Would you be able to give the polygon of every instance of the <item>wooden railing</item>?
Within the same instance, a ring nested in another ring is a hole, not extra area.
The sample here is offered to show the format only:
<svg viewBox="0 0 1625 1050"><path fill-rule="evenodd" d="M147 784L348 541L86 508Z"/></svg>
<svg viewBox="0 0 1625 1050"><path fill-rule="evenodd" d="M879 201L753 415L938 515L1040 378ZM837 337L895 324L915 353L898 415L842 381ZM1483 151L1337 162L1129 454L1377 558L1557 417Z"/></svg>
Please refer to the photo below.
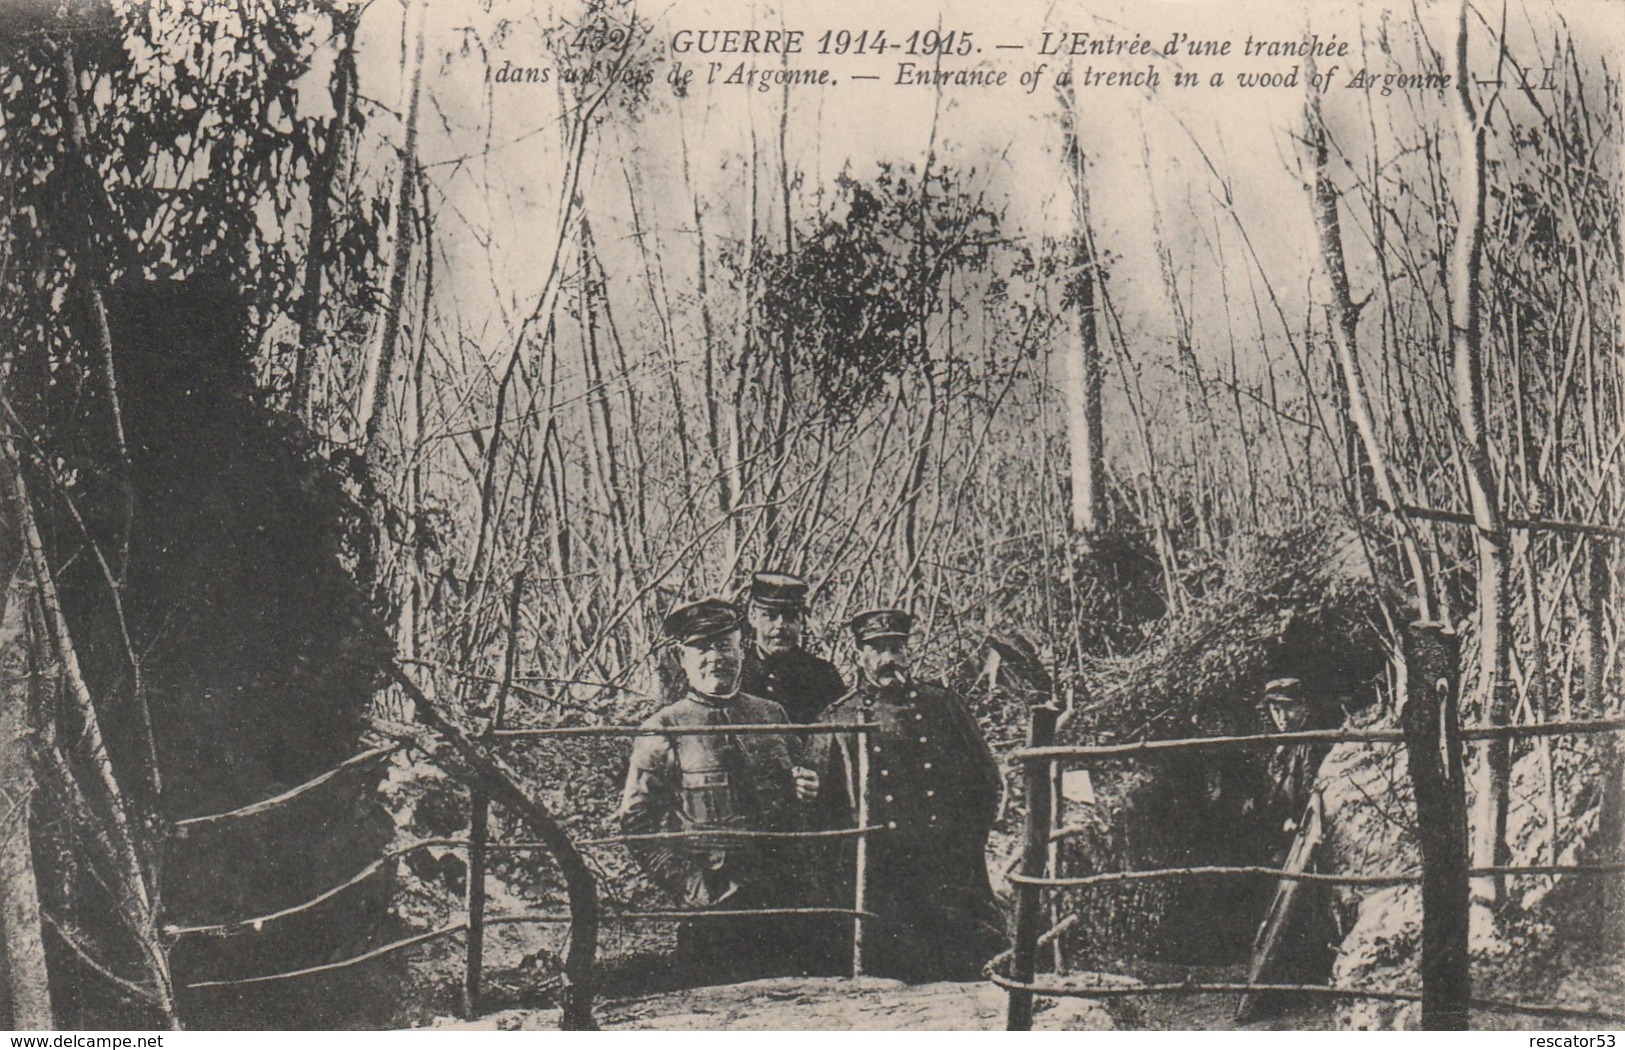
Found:
<svg viewBox="0 0 1625 1050"><path fill-rule="evenodd" d="M1160 995L1285 992L1421 1004L1421 1023L1425 1029L1465 1030L1473 1009L1584 1022L1625 1023L1625 1014L1547 1004L1511 1002L1472 996L1468 952L1470 877L1529 874L1590 876L1622 873L1625 865L1614 863L1470 868L1467 854L1466 799L1462 754L1464 741L1619 732L1625 725L1622 719L1512 726L1460 727L1456 707L1457 638L1433 624L1410 627L1406 639L1409 688L1399 730L1331 730L1160 740L1102 745L1058 746L1053 742L1059 711L1050 705L1032 708L1027 746L1010 755L1022 767L1028 805L1020 870L1012 875L1017 909L1012 947L990 962L987 971L993 982L1008 992L1007 1029L1030 1030L1035 995L1088 998ZM1060 877L1049 872L1052 845L1059 837L1052 828L1052 779L1057 765L1125 761L1172 751L1201 751L1312 743L1405 744L1417 807L1421 859L1420 872L1338 873L1297 872L1257 866L1195 866ZM1394 991L1322 985L1237 982L1103 985L1099 983L1036 978L1038 949L1077 923L1071 917L1048 931L1042 931L1042 894L1045 889L1090 886L1144 880L1245 876L1365 887L1419 883L1422 889L1421 991Z"/></svg>

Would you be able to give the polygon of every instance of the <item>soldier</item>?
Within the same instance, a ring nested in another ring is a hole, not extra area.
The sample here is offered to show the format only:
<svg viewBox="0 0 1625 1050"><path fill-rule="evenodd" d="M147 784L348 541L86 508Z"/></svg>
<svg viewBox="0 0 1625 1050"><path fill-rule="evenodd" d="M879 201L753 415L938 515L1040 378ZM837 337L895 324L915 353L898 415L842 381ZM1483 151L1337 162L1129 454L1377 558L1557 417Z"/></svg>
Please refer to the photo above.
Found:
<svg viewBox="0 0 1625 1050"><path fill-rule="evenodd" d="M802 636L806 625L808 582L797 577L778 573L755 573L750 586L747 614L753 638L747 647L742 683L743 691L781 703L791 721L803 724L816 722L825 708L846 693L846 686L834 665L802 649Z"/></svg>
<svg viewBox="0 0 1625 1050"><path fill-rule="evenodd" d="M817 775L794 766L790 734L661 734L635 737L620 814L623 831L629 835L681 831L717 831L716 839L632 842L631 852L654 880L683 906L698 909L754 909L794 901L795 872L787 872L776 842L730 836L727 832L789 829L796 800L810 800L817 792ZM741 618L736 606L720 599L704 599L672 609L663 623L664 633L677 645L687 693L643 722L642 730L665 730L720 725L783 724L788 721L781 705L740 692ZM729 918L686 923L678 929L679 957L710 972L732 975L773 970L784 950L771 919Z"/></svg>
<svg viewBox="0 0 1625 1050"><path fill-rule="evenodd" d="M1002 923L988 880L984 849L1002 797L1003 777L965 701L950 690L912 679L906 649L914 620L906 611L883 609L860 614L850 622L862 679L852 693L826 710L824 721L879 724L868 736L868 809L870 824L882 830L869 838L866 909L878 917L865 924L865 971L913 982L974 979L1004 942ZM823 776L826 788L818 803L829 826L852 826L858 800L856 734L817 734L812 764ZM830 882L828 900L851 903L853 851L848 847Z"/></svg>
<svg viewBox="0 0 1625 1050"><path fill-rule="evenodd" d="M1277 862L1283 859L1313 795L1319 766L1329 748L1292 743L1279 743L1268 757L1266 769L1268 785L1263 811L1270 833L1280 835L1274 854ZM1308 728L1311 712L1298 678L1284 677L1270 680L1265 684L1263 701L1273 732L1294 732Z"/></svg>

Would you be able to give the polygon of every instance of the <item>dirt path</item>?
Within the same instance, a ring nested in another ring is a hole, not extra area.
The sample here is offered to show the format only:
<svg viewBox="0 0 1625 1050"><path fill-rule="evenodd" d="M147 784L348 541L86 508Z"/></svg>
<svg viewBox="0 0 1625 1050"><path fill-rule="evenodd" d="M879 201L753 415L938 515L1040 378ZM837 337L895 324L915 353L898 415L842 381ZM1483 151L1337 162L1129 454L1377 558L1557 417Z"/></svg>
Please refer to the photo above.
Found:
<svg viewBox="0 0 1625 1050"><path fill-rule="evenodd" d="M958 1031L1003 1030L1007 997L988 982L911 985L881 978L776 978L731 985L705 987L601 1001L596 1013L605 1030L878 1031ZM1039 1030L1109 1030L1120 1026L1113 1021L1120 1008L1083 1000L1041 1001L1035 1024ZM557 1024L557 1010L509 1009L471 1023L443 1020L434 1027L475 1030L553 1030Z"/></svg>
<svg viewBox="0 0 1625 1050"><path fill-rule="evenodd" d="M685 1031L710 1030L763 1031L1003 1031L1007 997L989 982L910 984L879 978L775 978L730 985L709 986L601 1001L596 1014L603 1029ZM1153 1000L1038 999L1034 1028L1038 1030L1060 1031L1229 1028L1235 996L1202 996ZM551 1030L557 1026L556 1010L509 1009L470 1023L442 1020L436 1027L482 1030ZM1301 1015L1256 1027L1325 1028L1324 1019Z"/></svg>

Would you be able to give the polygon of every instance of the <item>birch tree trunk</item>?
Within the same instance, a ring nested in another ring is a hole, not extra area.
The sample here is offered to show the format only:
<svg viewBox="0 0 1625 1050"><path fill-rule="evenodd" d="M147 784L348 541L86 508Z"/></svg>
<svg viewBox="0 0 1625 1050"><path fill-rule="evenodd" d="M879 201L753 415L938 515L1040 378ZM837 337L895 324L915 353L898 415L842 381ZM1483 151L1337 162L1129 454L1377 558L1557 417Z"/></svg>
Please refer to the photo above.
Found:
<svg viewBox="0 0 1625 1050"><path fill-rule="evenodd" d="M1509 642L1506 631L1508 561L1505 524L1497 500L1498 486L1485 425L1480 281L1485 213L1485 128L1472 97L1473 81L1468 64L1468 5L1463 1L1458 18L1456 46L1456 103L1454 117L1462 169L1457 190L1458 226L1450 260L1451 346L1455 409L1463 440L1467 492L1474 517L1479 617L1479 701L1489 724L1506 724L1510 715ZM1504 863L1510 748L1506 740L1484 742L1475 775L1472 863L1476 868ZM1477 904L1498 904L1504 887L1500 878L1475 879L1474 898Z"/></svg>
<svg viewBox="0 0 1625 1050"><path fill-rule="evenodd" d="M1330 289L1331 330L1338 376L1344 388L1345 427L1353 430L1344 440L1357 442L1357 449L1363 451L1353 475L1357 505L1364 510L1377 500L1397 512L1402 504L1378 435L1358 354L1358 308L1353 304L1341 231L1338 197L1328 169L1328 152L1318 90L1310 86L1307 113L1309 151L1313 167L1312 208L1320 250ZM1412 524L1402 516L1395 516L1401 544L1410 573L1420 619L1429 623L1436 619L1431 587ZM1312 60L1307 63L1308 80L1313 81L1315 68Z"/></svg>
<svg viewBox="0 0 1625 1050"><path fill-rule="evenodd" d="M323 290L324 264L332 229L332 192L336 176L342 168L348 143L350 117L358 77L353 46L359 11L336 11L333 15L338 52L333 73L331 91L335 113L327 129L326 140L311 177L309 195L310 222L301 297L297 309L298 338L291 401L293 413L308 426L312 423L312 392L316 348L320 339L319 323Z"/></svg>
<svg viewBox="0 0 1625 1050"><path fill-rule="evenodd" d="M413 41L403 74L402 101L404 123L394 216L395 229L384 310L364 361L355 417L370 458L379 438L383 412L379 401L386 399L400 332L406 281L410 267L413 238L412 216L416 184L416 142L424 48L424 25L427 13L423 0L415 0L408 6L404 29Z"/></svg>
<svg viewBox="0 0 1625 1050"><path fill-rule="evenodd" d="M69 706L78 720L72 738L94 776L79 786L104 816L99 832L105 837L118 871L108 873L119 881L112 894L119 900L120 917L139 946L157 1007L168 1026L178 1028L167 952L158 935L157 903L137 848L134 823L101 732L99 715L81 670L77 654L32 510L16 451L8 434L0 443L0 500L4 500L4 517L14 522L23 546L25 570L29 573L43 614L43 620L64 679Z"/></svg>
<svg viewBox="0 0 1625 1050"><path fill-rule="evenodd" d="M1086 163L1077 134L1075 91L1069 86L1059 89L1064 140L1063 159L1072 194L1072 213L1077 246L1073 312L1069 312L1068 343L1062 350L1062 397L1067 423L1072 486L1070 516L1071 529L1088 544L1094 542L1104 527L1104 457L1101 412L1103 373L1096 313L1097 263L1086 182Z"/></svg>
<svg viewBox="0 0 1625 1050"><path fill-rule="evenodd" d="M32 662L29 652L28 605L32 595L19 559L12 562L0 625L0 962L9 994L11 1023L14 1030L46 1030L55 1028L42 935L38 890L34 868L30 817L35 784L30 763L27 727Z"/></svg>

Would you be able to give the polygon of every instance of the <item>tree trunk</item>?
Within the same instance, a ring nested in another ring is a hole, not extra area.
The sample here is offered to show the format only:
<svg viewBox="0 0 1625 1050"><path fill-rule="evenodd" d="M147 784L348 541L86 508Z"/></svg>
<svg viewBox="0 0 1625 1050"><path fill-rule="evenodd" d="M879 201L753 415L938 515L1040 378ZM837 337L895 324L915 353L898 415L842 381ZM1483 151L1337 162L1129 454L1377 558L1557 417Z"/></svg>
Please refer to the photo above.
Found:
<svg viewBox="0 0 1625 1050"><path fill-rule="evenodd" d="M1353 305L1341 232L1338 198L1328 170L1328 153L1318 91L1310 87L1308 110L1308 144L1313 164L1312 207L1322 258L1331 290L1331 326L1337 374L1343 386L1345 442L1356 455L1357 464L1351 474L1355 505L1363 512L1379 501L1396 511L1401 504L1374 423L1358 354L1358 309ZM1420 619L1431 622L1436 616L1429 581L1411 522L1403 517L1395 517L1401 544L1411 576ZM1314 63L1308 62L1309 80L1313 79Z"/></svg>
<svg viewBox="0 0 1625 1050"><path fill-rule="evenodd" d="M1059 89L1064 138L1063 159L1072 192L1072 211L1076 241L1074 295L1068 343L1062 352L1063 366L1062 398L1066 414L1072 483L1070 521L1073 532L1088 544L1097 538L1104 526L1104 457L1101 407L1103 372L1096 314L1097 255L1095 251L1086 179L1086 163L1077 134L1075 92L1069 87Z"/></svg>
<svg viewBox="0 0 1625 1050"><path fill-rule="evenodd" d="M403 100L404 126L394 214L395 230L383 316L365 358L355 418L363 436L369 459L378 441L383 413L380 402L386 399L399 337L405 290L412 249L412 216L416 184L416 142L424 48L424 26L428 10L421 0L408 5L404 31L414 35L407 66L403 71Z"/></svg>
<svg viewBox="0 0 1625 1050"><path fill-rule="evenodd" d="M119 901L120 918L141 949L156 1005L168 1026L178 1028L167 951L159 938L156 903L137 847L134 822L114 770L100 726L100 718L80 668L77 653L37 527L14 446L8 434L0 443L0 500L6 505L3 517L13 522L22 542L26 567L42 610L45 627L64 678L69 707L78 720L69 736L95 776L79 786L104 816L98 831L105 836L116 870L107 874L118 881L112 892Z"/></svg>
<svg viewBox="0 0 1625 1050"><path fill-rule="evenodd" d="M32 682L31 633L28 628L28 605L32 595L19 561L12 561L0 630L0 963L6 979L0 983L8 991L11 1026L14 1030L46 1030L55 1028L42 934L38 892L33 863L31 816L34 785L29 753L28 712Z"/></svg>
<svg viewBox="0 0 1625 1050"><path fill-rule="evenodd" d="M329 123L322 151L311 174L309 196L310 221L301 298L297 308L298 339L291 397L292 412L308 426L312 424L312 390L316 348L320 338L319 322L323 289L324 263L331 235L333 184L342 167L348 141L350 113L353 105L357 75L354 53L354 37L360 9L336 11L333 16L338 52L332 77L331 91L335 113Z"/></svg>
<svg viewBox="0 0 1625 1050"><path fill-rule="evenodd" d="M1463 1L1458 19L1456 47L1456 93L1455 120L1462 170L1457 194L1458 224L1450 261L1452 371L1455 390L1455 409L1462 436L1467 489L1474 519L1478 574L1480 705L1488 724L1506 724L1509 717L1509 640L1505 631L1508 564L1505 526L1497 500L1498 487L1485 426L1480 311L1480 275L1485 214L1485 128L1479 117L1472 94L1474 82L1468 64L1468 7ZM1504 739L1484 742L1477 770L1471 857L1475 868L1504 864L1510 746ZM1505 885L1501 878L1475 880L1474 901L1483 904L1498 904Z"/></svg>

